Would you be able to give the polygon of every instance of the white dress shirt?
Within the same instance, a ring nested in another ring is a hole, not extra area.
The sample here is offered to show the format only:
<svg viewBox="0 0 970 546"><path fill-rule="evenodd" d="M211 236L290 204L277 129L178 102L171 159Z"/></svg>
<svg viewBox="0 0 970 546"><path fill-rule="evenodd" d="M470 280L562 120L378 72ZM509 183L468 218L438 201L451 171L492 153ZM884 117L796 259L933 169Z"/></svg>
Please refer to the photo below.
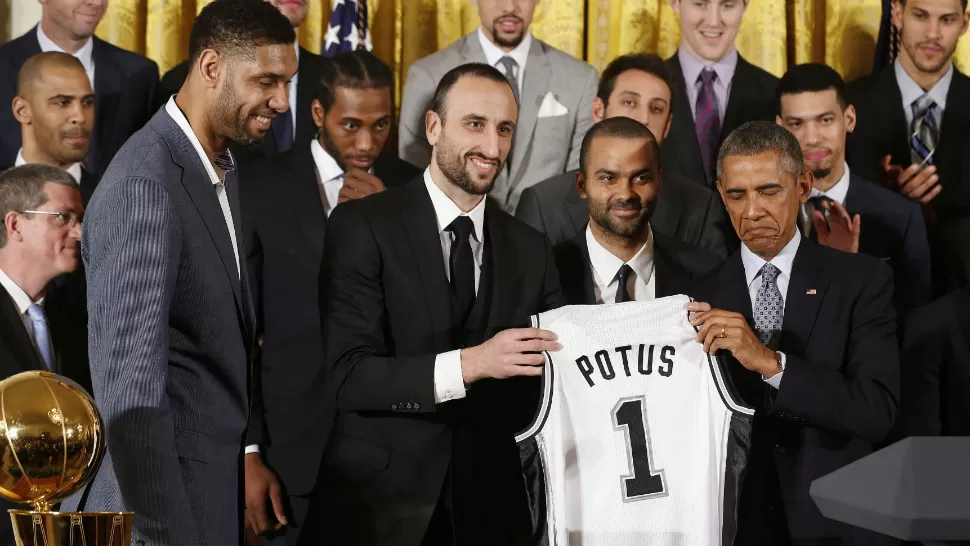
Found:
<svg viewBox="0 0 970 546"><path fill-rule="evenodd" d="M314 139L310 145L311 153L317 172L318 182L323 197L325 214L327 218L338 202L339 195L344 183L344 172L333 157Z"/></svg>
<svg viewBox="0 0 970 546"><path fill-rule="evenodd" d="M22 322L35 346L35 351L37 348L37 343L34 332L32 323L26 314L29 307L33 302L43 307L44 303L44 297L39 298L36 302L31 300L24 290L15 282L0 268L0 284L10 296L17 308ZM54 355L52 340L49 338L50 350L50 355ZM40 351L37 350L38 357L43 361Z"/></svg>
<svg viewBox="0 0 970 546"><path fill-rule="evenodd" d="M929 94L937 106L933 112L937 128L941 129L943 113L946 107L946 99L953 77L954 68L951 61L948 69L937 83L928 91L924 91L909 75L901 65L898 57L894 63L894 69L896 80L900 90L902 101L902 105L908 127L912 126L913 118L912 103L919 99L923 94Z"/></svg>
<svg viewBox="0 0 970 546"><path fill-rule="evenodd" d="M81 184L82 172L82 168L81 163L74 163L65 170L72 176L79 185ZM15 162L15 166L23 165L28 163L23 157L22 153L23 149L21 148L18 152Z"/></svg>
<svg viewBox="0 0 970 546"><path fill-rule="evenodd" d="M648 226L648 237L645 243L629 262L625 262L601 245L595 238L589 225L586 227L586 238L590 262L589 266L592 272L594 295L597 304L614 303L619 286L618 279L619 270L625 263L630 266L634 274L627 279L627 290L633 301L642 301L654 299L656 291L654 269L654 245L652 231Z"/></svg>
<svg viewBox="0 0 970 546"><path fill-rule="evenodd" d="M821 191L813 187L809 197L826 197L840 204L844 204L850 184L850 174L849 167L846 162L844 165L844 172L842 176L832 187L825 191Z"/></svg>
<svg viewBox="0 0 970 546"><path fill-rule="evenodd" d="M432 181L429 168L424 171L424 180L435 211L446 277L450 281L450 254L454 236L447 228L458 216L466 216L471 219L474 227L473 238L469 241L475 262L474 273L475 290L477 295L481 275L484 247L484 219L486 198L482 198L478 205L466 214ZM465 397L466 393L461 367L460 349L436 355L434 373L435 402L440 403Z"/></svg>
<svg viewBox="0 0 970 546"><path fill-rule="evenodd" d="M220 204L229 233L237 267L237 274L240 274L239 253L234 224L224 182L218 175L213 164L209 159L205 151L189 123L175 102L174 94L167 102L165 107L168 114L182 130L198 154L211 182L215 187L218 200Z"/></svg>
<svg viewBox="0 0 970 546"><path fill-rule="evenodd" d="M800 234L796 232L792 238L774 258L768 262L750 250L742 242L741 251L741 257L749 292L752 309L755 309L758 292L762 285L761 269L767 262L778 268L780 272L776 280L782 299L782 313L784 313L785 304L789 284L791 277L793 264L801 238ZM784 353L780 353L782 358L781 363L782 372L764 380L777 390L780 386L786 361Z"/></svg>
<svg viewBox="0 0 970 546"><path fill-rule="evenodd" d="M488 64L496 68L505 75L505 66L498 63L504 56L510 56L517 64L517 73L513 75L517 78L520 96L524 83L524 74L530 51L532 40L531 31L527 30L521 42L513 49L507 53L490 41L483 32L480 26L477 30L479 40Z"/></svg>
<svg viewBox="0 0 970 546"><path fill-rule="evenodd" d="M93 59L93 38L89 37L86 43L76 52L71 54L81 62L89 79L92 89L95 90L95 67ZM61 52L65 52L61 47L48 38L41 28L42 24L37 24L37 38L42 52L48 52L52 51Z"/></svg>

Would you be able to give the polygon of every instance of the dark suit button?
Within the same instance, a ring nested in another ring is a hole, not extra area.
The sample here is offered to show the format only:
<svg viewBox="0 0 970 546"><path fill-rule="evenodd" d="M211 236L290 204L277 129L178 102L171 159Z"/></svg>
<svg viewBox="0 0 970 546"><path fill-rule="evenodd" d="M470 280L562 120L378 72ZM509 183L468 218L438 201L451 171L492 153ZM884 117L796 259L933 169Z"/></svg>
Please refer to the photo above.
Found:
<svg viewBox="0 0 970 546"><path fill-rule="evenodd" d="M392 404L391 407L392 411L397 411L398 407L398 405L396 404Z"/></svg>
<svg viewBox="0 0 970 546"><path fill-rule="evenodd" d="M780 445L775 445L775 451L778 453L785 453L786 451L785 447L779 444Z"/></svg>

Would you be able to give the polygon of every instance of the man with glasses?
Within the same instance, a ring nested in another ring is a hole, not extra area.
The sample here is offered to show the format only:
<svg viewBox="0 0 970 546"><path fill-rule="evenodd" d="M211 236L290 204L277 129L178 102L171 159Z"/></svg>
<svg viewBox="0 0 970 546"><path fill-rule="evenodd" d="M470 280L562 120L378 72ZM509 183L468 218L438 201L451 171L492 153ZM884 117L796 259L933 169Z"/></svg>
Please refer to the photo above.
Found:
<svg viewBox="0 0 970 546"><path fill-rule="evenodd" d="M0 172L0 213L4 222L0 234L0 365L0 379L30 370L52 371L73 379L90 391L90 381L87 365L86 326L64 311L62 294L51 281L60 276L75 271L79 264L82 205L77 183L65 170L46 165L28 164ZM14 540L9 518L0 518L0 544L12 544ZM0 500L0 510L17 507Z"/></svg>

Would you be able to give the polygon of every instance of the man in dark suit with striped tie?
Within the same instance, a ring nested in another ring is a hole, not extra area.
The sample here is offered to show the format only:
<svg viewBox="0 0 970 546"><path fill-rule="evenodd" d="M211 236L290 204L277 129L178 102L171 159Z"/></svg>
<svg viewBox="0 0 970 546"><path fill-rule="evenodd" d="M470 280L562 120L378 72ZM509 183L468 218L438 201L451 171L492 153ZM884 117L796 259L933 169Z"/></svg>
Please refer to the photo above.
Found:
<svg viewBox="0 0 970 546"><path fill-rule="evenodd" d="M930 253L922 211L918 205L862 177L845 163L845 136L854 130L856 123L855 107L846 102L843 81L836 71L824 64L804 64L793 67L783 76L778 87L779 109L778 124L784 126L798 138L804 158L806 169L814 175L814 185L807 203L801 209L799 227L804 235L821 244L849 252L860 252L877 257L889 264L894 274L895 296L894 303L900 315L929 301L931 294Z"/></svg>

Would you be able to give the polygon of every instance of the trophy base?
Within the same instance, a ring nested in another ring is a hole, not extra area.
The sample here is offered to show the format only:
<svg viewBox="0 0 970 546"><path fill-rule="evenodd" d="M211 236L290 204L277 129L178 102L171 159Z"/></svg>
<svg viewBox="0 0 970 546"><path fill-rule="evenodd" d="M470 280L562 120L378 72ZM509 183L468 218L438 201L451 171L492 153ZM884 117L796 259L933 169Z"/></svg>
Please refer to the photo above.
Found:
<svg viewBox="0 0 970 546"><path fill-rule="evenodd" d="M9 510L13 526L16 546L129 546L131 542L133 518L133 512L109 513L70 513L23 511L25 510Z"/></svg>

